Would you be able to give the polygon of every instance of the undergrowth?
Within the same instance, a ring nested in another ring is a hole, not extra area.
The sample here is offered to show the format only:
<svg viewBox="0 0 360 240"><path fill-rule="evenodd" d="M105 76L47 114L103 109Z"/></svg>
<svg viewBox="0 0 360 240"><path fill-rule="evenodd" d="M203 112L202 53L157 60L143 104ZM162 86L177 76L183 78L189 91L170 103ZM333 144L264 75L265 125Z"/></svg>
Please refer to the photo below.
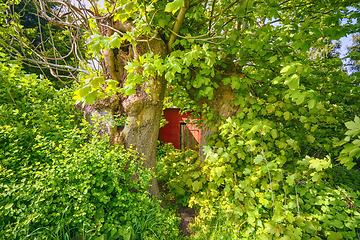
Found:
<svg viewBox="0 0 360 240"><path fill-rule="evenodd" d="M16 62L0 61L0 78L2 83L0 93L0 239L15 239L67 239L80 238L88 240L143 239L177 239L180 235L178 228L179 220L169 210L161 208L158 200L149 198L147 189L151 174L149 170L142 167L141 160L135 153L120 146L111 146L96 136L96 131L83 122L74 108L70 90L55 90L47 80L40 80L36 76L24 74ZM132 179L133 174L140 177L136 180Z"/></svg>

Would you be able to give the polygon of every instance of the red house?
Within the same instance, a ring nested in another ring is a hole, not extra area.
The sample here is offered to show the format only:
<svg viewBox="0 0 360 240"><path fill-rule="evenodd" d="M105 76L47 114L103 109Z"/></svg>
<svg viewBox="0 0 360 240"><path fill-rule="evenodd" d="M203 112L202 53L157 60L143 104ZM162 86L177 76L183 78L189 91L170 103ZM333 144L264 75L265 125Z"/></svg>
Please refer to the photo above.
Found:
<svg viewBox="0 0 360 240"><path fill-rule="evenodd" d="M191 149L198 150L200 142L201 136L201 129L197 128L196 123L197 120L191 118L191 114L189 113L180 114L180 109L176 108L168 108L164 110L164 117L168 123L160 129L159 136L159 140L166 143L172 143L176 149Z"/></svg>

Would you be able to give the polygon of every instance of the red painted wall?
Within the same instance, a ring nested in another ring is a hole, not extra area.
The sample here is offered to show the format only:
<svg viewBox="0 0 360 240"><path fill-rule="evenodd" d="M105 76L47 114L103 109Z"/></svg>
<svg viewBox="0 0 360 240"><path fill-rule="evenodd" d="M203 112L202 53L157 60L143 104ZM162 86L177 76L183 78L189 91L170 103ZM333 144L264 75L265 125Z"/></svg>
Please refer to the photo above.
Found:
<svg viewBox="0 0 360 240"><path fill-rule="evenodd" d="M172 143L176 149L181 149L181 124L186 123L186 127L188 128L189 132L196 141L200 144L201 133L201 129L198 129L194 123L196 120L190 118L191 113L180 114L179 112L180 110L176 108L169 108L164 110L164 117L168 122L165 126L160 129L159 136L159 140L166 143ZM189 123L184 122L188 119L191 121Z"/></svg>

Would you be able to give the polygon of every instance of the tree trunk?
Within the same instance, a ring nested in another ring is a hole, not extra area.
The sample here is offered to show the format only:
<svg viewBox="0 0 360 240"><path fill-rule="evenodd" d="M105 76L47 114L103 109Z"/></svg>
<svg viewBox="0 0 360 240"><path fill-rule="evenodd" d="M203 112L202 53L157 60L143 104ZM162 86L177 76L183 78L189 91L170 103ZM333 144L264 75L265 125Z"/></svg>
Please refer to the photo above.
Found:
<svg viewBox="0 0 360 240"><path fill-rule="evenodd" d="M228 119L226 118L236 116L238 112L242 111L241 107L233 104L237 97L237 90L232 89L230 85L224 85L222 81L223 78L228 78L232 76L236 76L244 79L241 68L237 66L232 62L228 62L225 69L217 67L224 72L224 73L221 79L211 79L219 86L216 88L214 88L214 98L211 100L205 97L196 100L193 98L196 102L198 106L204 106L205 103L209 107L217 117L217 119L212 119L211 125L204 123L202 125L202 130L199 154L204 161L205 157L203 152L203 148L208 142L207 138L216 132L218 132L217 124L220 124L221 120ZM188 92L190 97L194 96L193 95L193 91L191 88ZM206 118L206 114L207 113L203 114L203 118Z"/></svg>
<svg viewBox="0 0 360 240"><path fill-rule="evenodd" d="M207 138L216 132L218 132L216 125L220 123L220 118L225 119L229 117L235 116L241 109L239 106L235 106L231 103L236 99L236 92L232 90L229 86L226 86L220 83L218 88L214 90L214 99L210 100L208 99L204 100L209 107L213 110L215 114L219 119L212 121L210 125L203 123L202 128L201 138L200 145L199 154L204 161L206 157L203 152L203 148L208 142Z"/></svg>
<svg viewBox="0 0 360 240"><path fill-rule="evenodd" d="M120 94L100 100L90 106L86 106L91 114L106 116L108 120L103 122L103 131L107 133L110 137L110 144L119 144L123 145L127 148L131 148L137 151L138 155L144 159L143 166L150 169L155 172L156 160L155 155L163 104L166 87L166 81L164 76L154 76L146 80L142 86L137 86L136 93L130 96L124 96ZM104 52L103 66L105 79L112 79L119 82L120 87L123 87L126 82L127 71L124 67L130 62L151 51L154 55L158 54L162 57L166 56L167 52L167 48L165 42L160 38L156 37L149 40L144 37L134 45L126 45L117 49L112 49ZM159 190L156 178L152 178L149 190L150 195L159 197ZM123 127L115 126L112 124L115 115L124 117L128 119L127 124ZM132 27L118 22L112 23L108 21L107 24L120 31L126 31L126 28ZM115 32L111 29L102 29L101 33L106 36L110 36Z"/></svg>

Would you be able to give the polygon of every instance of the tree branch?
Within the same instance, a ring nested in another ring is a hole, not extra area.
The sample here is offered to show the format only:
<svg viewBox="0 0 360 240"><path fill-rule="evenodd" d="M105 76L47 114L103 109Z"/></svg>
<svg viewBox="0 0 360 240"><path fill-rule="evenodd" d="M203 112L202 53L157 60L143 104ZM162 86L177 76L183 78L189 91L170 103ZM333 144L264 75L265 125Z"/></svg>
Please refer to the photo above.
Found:
<svg viewBox="0 0 360 240"><path fill-rule="evenodd" d="M172 33L169 40L168 45L168 52L171 53L172 51L172 46L175 41L180 30L182 24L185 18L185 15L189 7L189 0L184 0L184 6L181 8L176 20L174 26L173 30L171 31Z"/></svg>
<svg viewBox="0 0 360 240"><path fill-rule="evenodd" d="M209 21L210 21L215 18L219 16L220 15L221 15L230 8L237 2L240 0L236 0L230 3L230 4L217 14L212 17L208 18L208 19L203 21L199 23L192 27L194 28L203 24Z"/></svg>

